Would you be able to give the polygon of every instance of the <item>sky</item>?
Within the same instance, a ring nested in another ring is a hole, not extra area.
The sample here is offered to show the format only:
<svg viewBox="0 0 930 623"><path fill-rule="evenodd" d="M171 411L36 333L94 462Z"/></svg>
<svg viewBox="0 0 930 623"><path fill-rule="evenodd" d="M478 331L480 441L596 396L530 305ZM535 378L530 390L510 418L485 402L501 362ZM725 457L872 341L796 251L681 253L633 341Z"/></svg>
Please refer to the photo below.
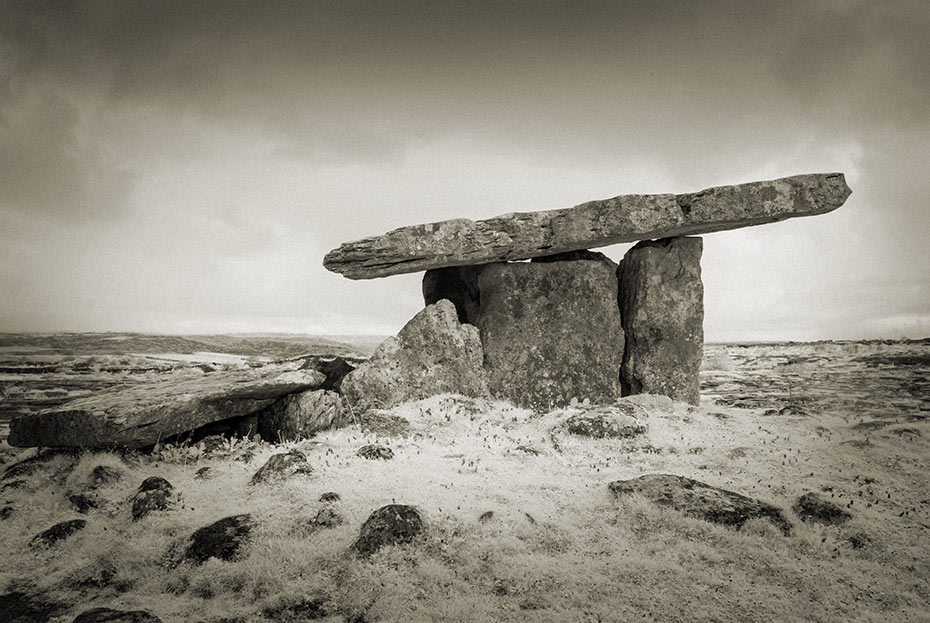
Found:
<svg viewBox="0 0 930 623"><path fill-rule="evenodd" d="M930 337L930 3L918 1L550 2L190 2L55 2L0 0L0 331L281 332L327 334L393 334L422 307L421 273L354 282L322 268L323 255L341 243L417 223L566 207L623 194L681 192L810 172L844 172L853 193L844 206L830 214L704 236L705 338L710 341ZM618 261L630 244L601 249Z"/></svg>

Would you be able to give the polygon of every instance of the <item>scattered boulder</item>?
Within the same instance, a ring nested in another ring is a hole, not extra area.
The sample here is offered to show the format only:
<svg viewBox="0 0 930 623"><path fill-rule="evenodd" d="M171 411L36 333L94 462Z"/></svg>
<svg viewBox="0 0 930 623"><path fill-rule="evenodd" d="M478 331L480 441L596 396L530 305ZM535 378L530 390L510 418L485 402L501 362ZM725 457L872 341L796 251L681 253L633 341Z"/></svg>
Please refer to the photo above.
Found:
<svg viewBox="0 0 930 623"><path fill-rule="evenodd" d="M482 364L483 354L477 328L468 324L460 324L454 305L446 299L422 309L395 337L388 338L377 348L372 357L343 379L342 391L351 404L362 410L372 408L387 408L406 401L420 399L443 393L453 393L476 397L488 396L487 377Z"/></svg>
<svg viewBox="0 0 930 623"><path fill-rule="evenodd" d="M324 375L314 370L298 370L296 361L282 364L270 364L257 369L217 371L206 376L171 378L104 390L66 403L54 409L11 419L8 441L9 445L23 447L33 446L97 448L142 448L152 446L160 440L193 430L217 421L243 416L260 410L286 395L318 387L324 380Z"/></svg>
<svg viewBox="0 0 930 623"><path fill-rule="evenodd" d="M33 595L18 590L0 594L0 611L3 615L3 620L7 623L33 623L47 621L67 608L64 604L47 601L41 596Z"/></svg>
<svg viewBox="0 0 930 623"><path fill-rule="evenodd" d="M362 447L357 451L357 455L365 459L372 460L388 460L393 459L394 455L393 451L388 447L376 444L369 444Z"/></svg>
<svg viewBox="0 0 930 623"><path fill-rule="evenodd" d="M799 497L792 509L802 521L810 521L827 525L834 525L842 523L852 518L850 513L816 493L810 492Z"/></svg>
<svg viewBox="0 0 930 623"><path fill-rule="evenodd" d="M254 522L248 513L224 518L214 523L199 529L194 532L184 553L183 559L199 564L205 562L212 557L228 561L232 560L238 555L240 547L249 537Z"/></svg>
<svg viewBox="0 0 930 623"><path fill-rule="evenodd" d="M319 500L320 502L331 503L337 502L341 499L338 493L332 492L325 492L320 496Z"/></svg>
<svg viewBox="0 0 930 623"><path fill-rule="evenodd" d="M565 420L564 427L568 432L576 435L600 439L607 438L630 438L647 432L647 426L633 415L634 408L628 404L618 404L600 406L572 415Z"/></svg>
<svg viewBox="0 0 930 623"><path fill-rule="evenodd" d="M132 498L132 519L136 521L154 511L168 510L173 501L173 487L165 478L153 476L144 480Z"/></svg>
<svg viewBox="0 0 930 623"><path fill-rule="evenodd" d="M624 395L648 393L664 395L677 400L699 405L699 375L703 352L703 288L700 265L703 239L694 237L678 237L638 243L626 253L618 269L620 310L626 341L620 380Z"/></svg>
<svg viewBox="0 0 930 623"><path fill-rule="evenodd" d="M164 478L159 476L151 476L143 480L137 491L139 492L143 492L155 490L161 490L170 491L174 489L171 483Z"/></svg>
<svg viewBox="0 0 930 623"><path fill-rule="evenodd" d="M278 483L298 474L310 475L313 469L302 452L295 449L285 453L273 454L264 465L255 473L250 481L250 485Z"/></svg>
<svg viewBox="0 0 930 623"><path fill-rule="evenodd" d="M5 520L9 518L15 511L14 507L8 505L0 508L0 520Z"/></svg>
<svg viewBox="0 0 930 623"><path fill-rule="evenodd" d="M347 409L343 408L342 397L334 391L322 390L312 390L288 395L255 414L257 431L263 440L291 441L310 436L319 431L343 426L351 421L351 416Z"/></svg>
<svg viewBox="0 0 930 623"><path fill-rule="evenodd" d="M689 516L739 529L747 520L759 517L770 520L786 537L791 534L792 526L777 507L740 494L708 485L702 482L681 476L664 474L653 474L623 481L616 481L609 484L610 491L617 497L632 494L638 494L658 505L670 507Z"/></svg>
<svg viewBox="0 0 930 623"><path fill-rule="evenodd" d="M97 607L82 613L75 618L73 623L162 623L160 618L146 611L142 610L125 611L101 607Z"/></svg>
<svg viewBox="0 0 930 623"><path fill-rule="evenodd" d="M513 213L479 221L460 219L403 227L381 235L347 242L325 255L323 267L353 279L366 279L446 267L524 259L627 242L705 233L775 222L789 218L826 213L840 207L851 192L841 173L799 175L779 179L712 188L686 194L623 195L608 199L591 201L570 208L524 213Z"/></svg>
<svg viewBox="0 0 930 623"><path fill-rule="evenodd" d="M86 514L93 509L98 508L98 503L96 499L86 494L79 493L75 494L69 495L68 499L72 507L79 513Z"/></svg>
<svg viewBox="0 0 930 623"><path fill-rule="evenodd" d="M87 521L82 519L75 519L58 523L35 536L30 543L33 546L51 546L81 530L86 526Z"/></svg>
<svg viewBox="0 0 930 623"><path fill-rule="evenodd" d="M385 546L409 543L424 530L424 523L418 511L412 506L397 504L391 504L375 510L361 526L359 537L352 546L352 550L361 557L368 557Z"/></svg>
<svg viewBox="0 0 930 623"><path fill-rule="evenodd" d="M519 406L543 410L567 405L575 397L601 403L612 402L620 396L619 374L623 351L624 337L617 301L617 283L614 263L605 260L576 260L530 263L499 263L485 266L478 276L481 306L478 322L491 394L495 397L510 401Z"/></svg>

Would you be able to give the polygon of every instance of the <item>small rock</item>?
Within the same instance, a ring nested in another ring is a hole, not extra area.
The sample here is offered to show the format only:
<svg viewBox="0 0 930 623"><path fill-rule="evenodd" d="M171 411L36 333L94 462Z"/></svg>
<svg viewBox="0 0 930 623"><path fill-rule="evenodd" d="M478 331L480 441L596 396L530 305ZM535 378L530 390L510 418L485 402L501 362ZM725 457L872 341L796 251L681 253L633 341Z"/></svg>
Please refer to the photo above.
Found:
<svg viewBox="0 0 930 623"><path fill-rule="evenodd" d="M251 485L281 482L297 474L310 474L313 470L306 457L303 453L297 450L292 450L288 452L272 455L268 460L253 476L250 482Z"/></svg>
<svg viewBox="0 0 930 623"><path fill-rule="evenodd" d="M343 517L330 508L322 508L310 522L311 527L318 528L328 528L337 526L343 523Z"/></svg>
<svg viewBox="0 0 930 623"><path fill-rule="evenodd" d="M368 460L389 460L394 457L394 453L390 448L376 444L371 444L364 446L357 451L357 455Z"/></svg>
<svg viewBox="0 0 930 623"><path fill-rule="evenodd" d="M36 459L28 459L11 465L5 469L2 476L0 476L0 481L10 480L12 479L31 475L43 467Z"/></svg>
<svg viewBox="0 0 930 623"><path fill-rule="evenodd" d="M74 619L73 623L162 623L160 618L144 610L122 611L109 608L99 607L83 612Z"/></svg>
<svg viewBox="0 0 930 623"><path fill-rule="evenodd" d="M628 480L609 483L609 488L616 497L631 494L639 494L658 505L670 507L696 518L720 524L741 528L744 523L750 519L760 517L768 519L781 530L786 537L791 534L791 525L777 507L737 493L711 486L699 481L680 476L664 474L652 474Z"/></svg>
<svg viewBox="0 0 930 623"><path fill-rule="evenodd" d="M203 480L209 478L212 473L212 468L209 466L205 466L198 469L195 473L195 478Z"/></svg>
<svg viewBox="0 0 930 623"><path fill-rule="evenodd" d="M152 476L145 479L137 490L139 493L154 490L172 491L173 487L164 477Z"/></svg>
<svg viewBox="0 0 930 623"><path fill-rule="evenodd" d="M538 449L532 446L526 445L518 445L515 449L522 452L536 456L540 455L542 452Z"/></svg>
<svg viewBox="0 0 930 623"><path fill-rule="evenodd" d="M565 427L570 433L591 438L629 438L645 433L647 429L646 425L628 413L626 408L622 408L618 406L608 405L591 409L569 417L565 422Z"/></svg>
<svg viewBox="0 0 930 623"><path fill-rule="evenodd" d="M424 523L418 511L412 506L396 504L390 504L375 510L362 525L359 537L351 547L357 554L367 558L385 546L409 543L424 530Z"/></svg>
<svg viewBox="0 0 930 623"><path fill-rule="evenodd" d="M80 519L75 519L58 523L34 537L30 543L33 546L49 546L53 545L59 541L69 537L76 532L84 528L87 524L86 520Z"/></svg>
<svg viewBox="0 0 930 623"><path fill-rule="evenodd" d="M132 499L132 520L138 520L152 512L156 511L167 510L171 504L171 492L161 489L156 489L136 493Z"/></svg>
<svg viewBox="0 0 930 623"><path fill-rule="evenodd" d="M0 508L0 520L4 520L8 518L12 515L14 511L14 507L10 506L5 506L2 508Z"/></svg>
<svg viewBox="0 0 930 623"><path fill-rule="evenodd" d="M86 494L71 494L68 499L74 509L81 514L87 514L91 509L98 508L97 500Z"/></svg>
<svg viewBox="0 0 930 623"><path fill-rule="evenodd" d="M842 523L851 519L852 515L838 506L816 493L810 492L799 497L792 509L802 521L811 521L827 525L834 525Z"/></svg>
<svg viewBox="0 0 930 623"><path fill-rule="evenodd" d="M494 512L490 510L483 513L478 517L478 521L483 524L489 522L494 516Z"/></svg>
<svg viewBox="0 0 930 623"><path fill-rule="evenodd" d="M154 511L167 510L172 503L173 487L166 479L156 476L145 478L132 499L132 517L134 521L143 517Z"/></svg>
<svg viewBox="0 0 930 623"><path fill-rule="evenodd" d="M332 492L324 492L320 497L318 501L328 503L333 503L338 501L341 499L338 493Z"/></svg>
<svg viewBox="0 0 930 623"><path fill-rule="evenodd" d="M116 482L122 478L123 472L116 468L105 465L98 465L90 472L90 488L97 488L111 483Z"/></svg>
<svg viewBox="0 0 930 623"><path fill-rule="evenodd" d="M225 518L195 531L191 537L190 542L184 553L183 559L192 561L198 565L213 557L228 561L234 559L238 553L241 545L249 536L253 525L251 515L243 514Z"/></svg>

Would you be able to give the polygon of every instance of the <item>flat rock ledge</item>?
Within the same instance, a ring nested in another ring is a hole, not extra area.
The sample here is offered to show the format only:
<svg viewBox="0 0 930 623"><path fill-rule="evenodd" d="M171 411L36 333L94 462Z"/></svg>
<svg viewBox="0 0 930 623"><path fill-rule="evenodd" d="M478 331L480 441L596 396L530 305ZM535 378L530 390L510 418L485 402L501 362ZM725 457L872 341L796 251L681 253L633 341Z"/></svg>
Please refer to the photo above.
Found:
<svg viewBox="0 0 930 623"><path fill-rule="evenodd" d="M217 421L249 414L261 410L284 396L318 387L324 382L326 376L316 370L296 370L296 364L273 364L254 370L215 372L200 377L174 378L123 388L115 388L69 402L56 409L11 419L8 442L11 446L26 447L140 448L152 446L161 440Z"/></svg>
<svg viewBox="0 0 930 623"><path fill-rule="evenodd" d="M687 194L623 195L608 199L592 201L570 208L524 213L513 213L478 221L459 219L404 227L384 234L344 243L324 256L323 267L352 279L367 279L447 267L526 259L629 242L708 233L827 213L841 206L851 192L841 172L799 175L772 180L717 187Z"/></svg>
<svg viewBox="0 0 930 623"><path fill-rule="evenodd" d="M614 481L607 486L615 497L620 497L637 493L655 504L672 508L694 518L740 529L746 521L755 518L769 519L785 536L790 536L793 527L780 509L770 504L730 491L718 488L699 481L681 476L665 474L651 474L628 480Z"/></svg>

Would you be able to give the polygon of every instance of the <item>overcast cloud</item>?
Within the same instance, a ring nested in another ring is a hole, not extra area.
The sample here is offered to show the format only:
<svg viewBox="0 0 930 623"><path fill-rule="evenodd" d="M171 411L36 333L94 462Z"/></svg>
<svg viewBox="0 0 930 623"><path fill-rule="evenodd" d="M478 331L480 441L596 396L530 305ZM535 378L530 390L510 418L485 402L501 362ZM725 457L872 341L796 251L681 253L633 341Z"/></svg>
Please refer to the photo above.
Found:
<svg viewBox="0 0 930 623"><path fill-rule="evenodd" d="M0 330L276 331L392 334L422 306L418 274L355 283L322 269L322 256L340 243L412 223L562 207L625 193L678 192L807 172L843 171L854 193L845 206L829 215L705 236L704 268L707 339L800 339L930 336L930 209L930 9L925 2L805 2L363 2L0 2L0 292ZM627 246L605 249L618 260Z"/></svg>

